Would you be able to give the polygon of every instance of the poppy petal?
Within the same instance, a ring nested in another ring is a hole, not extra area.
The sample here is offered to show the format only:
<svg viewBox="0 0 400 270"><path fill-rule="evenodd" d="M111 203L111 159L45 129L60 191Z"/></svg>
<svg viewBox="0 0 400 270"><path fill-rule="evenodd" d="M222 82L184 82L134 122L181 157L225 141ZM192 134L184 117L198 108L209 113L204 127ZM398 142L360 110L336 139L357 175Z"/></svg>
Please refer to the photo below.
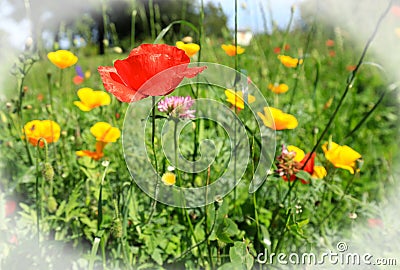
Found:
<svg viewBox="0 0 400 270"><path fill-rule="evenodd" d="M119 100L122 102L127 102L136 101L145 98L146 96L140 94L125 85L120 78L116 72L116 69L113 67L103 66L98 67L98 71L101 77L104 86L107 91L115 96Z"/></svg>

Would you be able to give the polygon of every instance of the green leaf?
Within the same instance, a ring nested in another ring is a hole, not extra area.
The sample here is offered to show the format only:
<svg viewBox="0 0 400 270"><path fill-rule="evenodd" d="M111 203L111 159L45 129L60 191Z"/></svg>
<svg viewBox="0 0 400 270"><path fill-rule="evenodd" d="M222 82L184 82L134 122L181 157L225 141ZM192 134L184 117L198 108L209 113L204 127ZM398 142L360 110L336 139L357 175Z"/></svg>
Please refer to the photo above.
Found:
<svg viewBox="0 0 400 270"><path fill-rule="evenodd" d="M306 181L310 181L311 180L311 176L308 172L301 170L297 173L296 172L296 177L300 179L302 179Z"/></svg>
<svg viewBox="0 0 400 270"><path fill-rule="evenodd" d="M157 264L162 265L163 261L161 254L161 250L157 248L156 247L151 255L151 257Z"/></svg>
<svg viewBox="0 0 400 270"><path fill-rule="evenodd" d="M243 270L244 269L250 269L252 268L254 263L254 259L252 255L248 253L247 246L242 242L235 242L233 247L230 248L229 253L230 258L232 263L236 265L241 265Z"/></svg>
<svg viewBox="0 0 400 270"><path fill-rule="evenodd" d="M163 38L171 28L173 25L178 24L184 25L188 26L197 33L199 33L198 29L191 23L185 20L177 20L179 21L174 21L172 22L166 27L162 30L154 41L153 43L156 44L158 44Z"/></svg>

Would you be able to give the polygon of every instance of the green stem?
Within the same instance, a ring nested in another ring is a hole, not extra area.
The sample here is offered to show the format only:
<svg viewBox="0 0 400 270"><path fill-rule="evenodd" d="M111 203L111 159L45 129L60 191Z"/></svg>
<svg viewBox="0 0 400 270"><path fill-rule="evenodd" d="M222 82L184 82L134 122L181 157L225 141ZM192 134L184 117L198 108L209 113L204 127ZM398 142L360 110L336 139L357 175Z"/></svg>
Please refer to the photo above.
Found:
<svg viewBox="0 0 400 270"><path fill-rule="evenodd" d="M357 174L354 174L353 176L347 184L343 193L336 205L332 208L330 212L323 218L319 224L320 225L324 224L327 219L335 212L343 200L351 186Z"/></svg>
<svg viewBox="0 0 400 270"><path fill-rule="evenodd" d="M159 182L158 171L158 165L156 152L155 147L155 127L156 129L155 122L156 105L155 102L155 96L152 96L152 129L151 142L153 155L156 173L156 185L155 189L154 198L152 201L151 207L151 211L148 219L145 224L149 224L154 214L156 208L160 181Z"/></svg>
<svg viewBox="0 0 400 270"><path fill-rule="evenodd" d="M378 100L374 105L372 109L367 112L357 125L345 136L344 140L345 140L353 136L356 132L364 123L368 118L376 109L382 101L387 92L388 91L383 91L383 92Z"/></svg>
<svg viewBox="0 0 400 270"><path fill-rule="evenodd" d="M107 160L104 166L106 166L105 167L100 184L100 187L98 201L98 217L97 222L98 220L97 229L99 231L100 231L103 219L103 215L102 200L102 192L104 184L104 182L107 172L109 164L109 163Z"/></svg>
<svg viewBox="0 0 400 270"><path fill-rule="evenodd" d="M91 255L90 256L88 269L91 270L93 270L94 266L94 262L96 258L96 256L100 242L101 242L101 238L97 237L95 237L92 247Z"/></svg>
<svg viewBox="0 0 400 270"><path fill-rule="evenodd" d="M42 142L44 143L45 151L45 162L49 161L48 160L48 147L46 139L40 137L37 143L36 150L36 180L35 184L36 202L36 221L37 237L38 247L40 244L40 227L41 211L41 204L42 198L40 198L39 185L39 177L40 173L39 168L39 161L40 143Z"/></svg>

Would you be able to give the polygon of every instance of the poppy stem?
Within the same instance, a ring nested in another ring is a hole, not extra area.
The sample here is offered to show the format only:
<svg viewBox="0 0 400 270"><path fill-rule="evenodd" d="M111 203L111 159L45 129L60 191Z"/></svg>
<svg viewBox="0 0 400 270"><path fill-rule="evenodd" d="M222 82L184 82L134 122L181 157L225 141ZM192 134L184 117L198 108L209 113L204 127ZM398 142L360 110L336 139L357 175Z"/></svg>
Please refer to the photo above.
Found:
<svg viewBox="0 0 400 270"><path fill-rule="evenodd" d="M183 216L185 216L189 225L190 232L195 242L197 242L197 238L194 232L194 228L191 219L189 215L189 211L186 208L186 202L185 197L184 190L182 187L182 181L178 163L179 161L178 154L179 150L178 143L178 138L177 134L178 128L179 118L172 118L172 119L174 123L174 145L175 163L174 165L176 173L177 181L177 186L181 187L180 192L182 200L182 212ZM200 258L203 262L203 266L204 264L204 259L202 255L201 254L201 250L199 249ZM188 240L189 238L189 243L191 242L191 238L189 235Z"/></svg>
<svg viewBox="0 0 400 270"><path fill-rule="evenodd" d="M35 184L36 208L36 222L37 236L37 240L38 248L40 245L40 223L42 211L41 212L42 203L41 205L42 198L40 198L41 194L39 190L39 177L40 173L39 168L39 164L40 156L39 158L40 148L40 143L42 142L44 143L45 151L45 160L47 163L48 157L48 147L46 139L45 139L41 137L41 138L38 139L36 149L36 180ZM42 178L42 182L43 184L43 180Z"/></svg>
<svg viewBox="0 0 400 270"><path fill-rule="evenodd" d="M156 208L160 181L159 182L158 171L158 165L156 153L155 148L155 117L156 109L155 96L152 96L152 129L151 142L155 168L157 177L156 178L156 184L154 194L154 198L151 205L151 211L147 221L146 220L146 224L149 224L154 214Z"/></svg>

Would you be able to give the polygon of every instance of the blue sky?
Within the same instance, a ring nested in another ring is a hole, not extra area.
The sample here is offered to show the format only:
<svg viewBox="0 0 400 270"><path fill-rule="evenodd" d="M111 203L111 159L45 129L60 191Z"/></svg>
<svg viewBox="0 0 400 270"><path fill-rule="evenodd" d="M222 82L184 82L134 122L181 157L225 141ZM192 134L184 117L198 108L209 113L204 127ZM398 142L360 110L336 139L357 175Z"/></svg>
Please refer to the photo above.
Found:
<svg viewBox="0 0 400 270"><path fill-rule="evenodd" d="M255 32L259 32L264 30L261 8L264 10L267 22L267 27L271 30L271 18L269 10L271 10L273 20L277 23L279 27L284 28L289 21L291 6L302 1L300 0L238 0L238 29L250 29ZM234 0L205 0L205 2L213 2L217 4L220 3L225 13L228 17L228 26L230 29L234 29L234 14L235 9ZM299 16L299 10L295 11L295 21Z"/></svg>

